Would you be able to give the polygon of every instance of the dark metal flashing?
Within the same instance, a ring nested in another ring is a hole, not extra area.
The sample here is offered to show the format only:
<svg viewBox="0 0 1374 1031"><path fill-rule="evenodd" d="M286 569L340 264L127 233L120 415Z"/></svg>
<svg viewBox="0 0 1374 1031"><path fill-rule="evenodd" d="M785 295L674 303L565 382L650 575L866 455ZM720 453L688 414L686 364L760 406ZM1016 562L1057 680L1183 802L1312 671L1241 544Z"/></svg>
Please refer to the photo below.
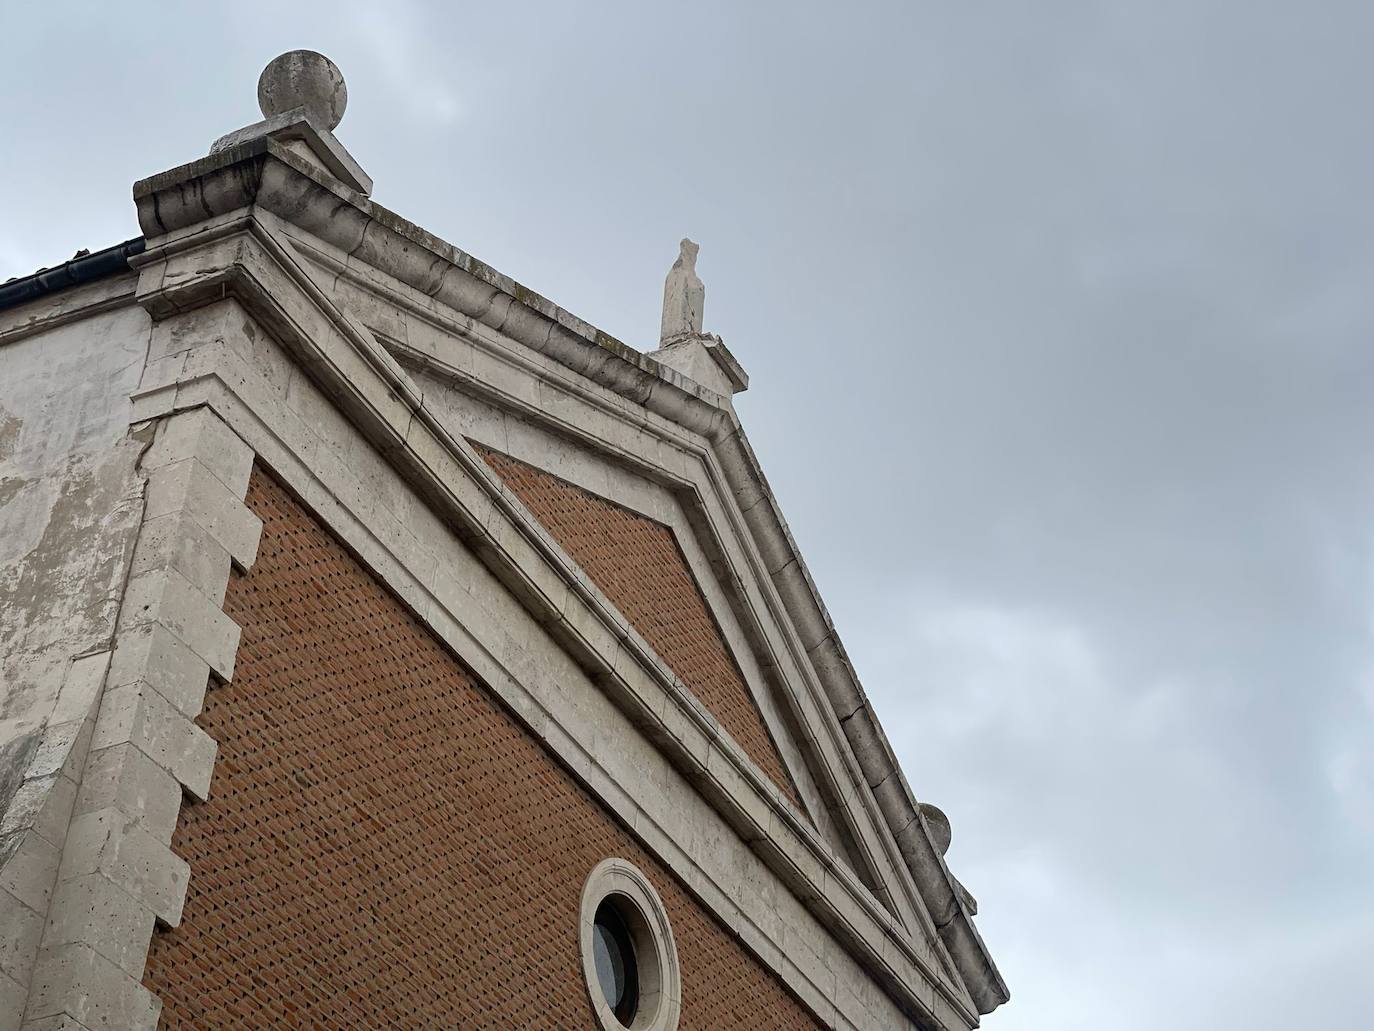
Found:
<svg viewBox="0 0 1374 1031"><path fill-rule="evenodd" d="M115 273L129 270L128 258L143 252L146 246L144 237L138 237L93 253L75 258L57 267L41 270L28 276L0 284L0 310L17 306L44 295L96 280Z"/></svg>

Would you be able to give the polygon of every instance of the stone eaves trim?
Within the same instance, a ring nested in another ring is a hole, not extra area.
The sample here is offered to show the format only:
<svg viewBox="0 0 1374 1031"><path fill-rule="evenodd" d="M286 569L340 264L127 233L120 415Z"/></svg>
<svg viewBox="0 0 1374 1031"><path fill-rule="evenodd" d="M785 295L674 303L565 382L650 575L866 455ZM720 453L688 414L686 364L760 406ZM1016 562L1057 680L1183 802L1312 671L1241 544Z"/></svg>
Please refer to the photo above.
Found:
<svg viewBox="0 0 1374 1031"><path fill-rule="evenodd" d="M150 238L205 223L219 216L256 205L318 236L359 263L373 266L429 296L712 441L725 481L766 560L771 578L798 633L897 846L980 1012L989 1012L1010 996L986 948L863 690L736 415L725 398L618 341L513 280L333 180L273 140L261 138L136 183L134 193L142 229Z"/></svg>
<svg viewBox="0 0 1374 1031"><path fill-rule="evenodd" d="M140 467L146 475L145 508L118 622L113 655L104 655L98 707L93 710L87 748L74 758L79 769L72 778L75 797L23 1015L24 1031L57 1028L156 1028L161 1004L140 982L154 925L175 926L179 921L190 869L169 847L184 796L207 798L216 746L194 722L210 680L231 678L239 631L221 608L232 564L246 569L255 557L261 524L243 503L254 453L208 408L199 407L161 418Z"/></svg>
<svg viewBox="0 0 1374 1031"><path fill-rule="evenodd" d="M41 290L7 310L0 324L0 347L33 335L46 332L67 324L87 320L106 312L128 307L133 303L137 282L137 274L127 266L127 259L121 259L123 268L86 283L72 285L64 284L49 291Z"/></svg>
<svg viewBox="0 0 1374 1031"><path fill-rule="evenodd" d="M127 258L142 252L144 245L143 237L137 237L92 253L82 254L58 266L39 270L29 275L0 284L0 310L20 306L47 295L104 279L110 275L128 272Z"/></svg>

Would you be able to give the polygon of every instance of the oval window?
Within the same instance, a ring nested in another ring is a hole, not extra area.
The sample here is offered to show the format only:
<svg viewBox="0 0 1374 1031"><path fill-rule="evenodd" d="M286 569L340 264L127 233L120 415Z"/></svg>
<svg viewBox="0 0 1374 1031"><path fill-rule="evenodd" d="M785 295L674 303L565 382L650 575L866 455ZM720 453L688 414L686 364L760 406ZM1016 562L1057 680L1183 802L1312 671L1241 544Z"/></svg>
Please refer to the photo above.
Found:
<svg viewBox="0 0 1374 1031"><path fill-rule="evenodd" d="M681 1007L681 985L677 956L666 911L654 887L641 871L624 859L606 859L594 867L583 888L579 934L583 972L591 1008L601 1031L676 1031Z"/></svg>

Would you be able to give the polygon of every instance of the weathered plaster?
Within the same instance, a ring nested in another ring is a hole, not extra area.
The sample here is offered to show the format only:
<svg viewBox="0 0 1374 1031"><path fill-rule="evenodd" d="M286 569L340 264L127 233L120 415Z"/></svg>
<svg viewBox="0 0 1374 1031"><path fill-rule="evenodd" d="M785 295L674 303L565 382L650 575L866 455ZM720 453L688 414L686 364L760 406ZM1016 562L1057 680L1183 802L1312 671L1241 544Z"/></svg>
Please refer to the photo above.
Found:
<svg viewBox="0 0 1374 1031"><path fill-rule="evenodd" d="M129 437L128 396L137 385L147 349L150 323L145 313L134 306L7 344L0 342L0 720L43 718L72 655L108 639L127 560L128 535L141 505L141 481L133 471L142 443Z"/></svg>
<svg viewBox="0 0 1374 1031"><path fill-rule="evenodd" d="M111 649L116 620L143 506L143 480L136 467L149 435L129 431L130 394L143 372L151 320L135 305L110 309L111 284L105 283L7 312L0 324L0 925L15 933L0 935L0 989L27 991ZM8 1018L0 998L0 1028Z"/></svg>

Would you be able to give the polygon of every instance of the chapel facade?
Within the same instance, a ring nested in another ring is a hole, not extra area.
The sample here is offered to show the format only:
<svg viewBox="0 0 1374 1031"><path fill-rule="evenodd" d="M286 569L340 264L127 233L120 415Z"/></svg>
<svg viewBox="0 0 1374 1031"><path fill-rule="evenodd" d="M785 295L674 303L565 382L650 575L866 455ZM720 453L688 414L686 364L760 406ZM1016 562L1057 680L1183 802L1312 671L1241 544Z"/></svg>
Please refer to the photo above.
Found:
<svg viewBox="0 0 1374 1031"><path fill-rule="evenodd" d="M749 380L721 339L703 330L704 291L688 240L667 276L659 347L641 353L370 200L372 182L334 134L348 97L339 70L317 53L296 50L271 62L258 85L264 120L217 140L208 156L134 184L139 237L0 286L0 1031L157 1028L969 1029L1009 996L973 921L977 905L945 864L949 822L911 792L785 523L730 400Z"/></svg>

